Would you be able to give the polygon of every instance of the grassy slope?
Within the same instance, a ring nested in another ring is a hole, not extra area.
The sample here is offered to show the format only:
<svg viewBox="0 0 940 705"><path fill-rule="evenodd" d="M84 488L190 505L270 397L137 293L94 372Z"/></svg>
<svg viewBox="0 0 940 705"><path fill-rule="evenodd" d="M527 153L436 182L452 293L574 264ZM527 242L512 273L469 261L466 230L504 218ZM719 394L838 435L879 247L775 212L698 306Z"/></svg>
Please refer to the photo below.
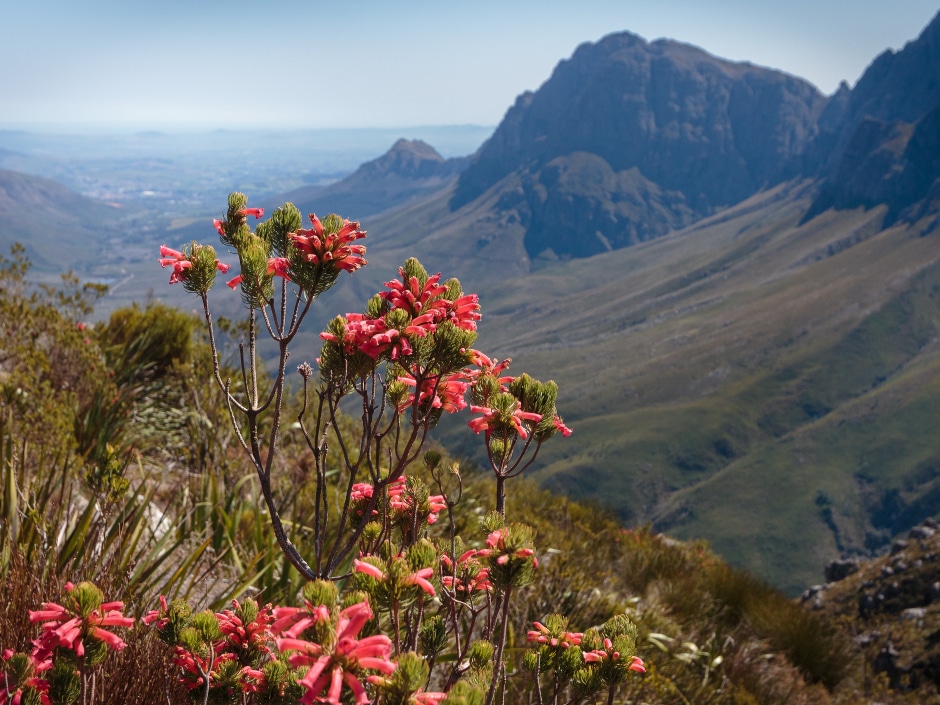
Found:
<svg viewBox="0 0 940 705"><path fill-rule="evenodd" d="M654 520L657 526L685 537L708 537L722 555L793 591L818 580L824 561L843 551L857 550L882 538L870 523L881 497L897 488L911 524L936 509L927 493L935 463L929 441L940 407L936 399L937 348L930 345L940 326L937 287L940 282L936 236L919 237L916 228L879 231L881 210L828 213L800 227L799 220L807 202L805 186L791 185L757 197L689 230L644 245L542 271L484 294L483 349L516 359L515 367L561 383L561 410L577 434L548 448L539 478L574 495L598 498L634 521ZM904 529L903 515L881 533Z"/></svg>

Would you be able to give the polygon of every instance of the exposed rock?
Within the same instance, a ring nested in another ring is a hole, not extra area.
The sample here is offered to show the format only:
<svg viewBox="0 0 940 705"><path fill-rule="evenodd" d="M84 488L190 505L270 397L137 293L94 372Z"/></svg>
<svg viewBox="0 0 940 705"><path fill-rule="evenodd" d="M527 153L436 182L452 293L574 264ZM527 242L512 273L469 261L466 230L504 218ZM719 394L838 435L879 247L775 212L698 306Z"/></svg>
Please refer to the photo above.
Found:
<svg viewBox="0 0 940 705"><path fill-rule="evenodd" d="M820 133L803 159L803 170L824 174L829 182L806 216L810 217L831 207L839 208L870 207L885 202L888 206L886 225L903 216L905 209L926 198L940 176L940 60L940 18L938 14L918 38L898 52L888 50L875 59L852 90L847 93L841 89L823 112L819 123Z"/></svg>
<svg viewBox="0 0 940 705"><path fill-rule="evenodd" d="M845 578L859 570L859 563L857 559L840 559L828 562L824 569L824 575L827 582L836 582Z"/></svg>
<svg viewBox="0 0 940 705"><path fill-rule="evenodd" d="M569 60L561 62L538 92L521 95L492 136L475 155L469 168L461 176L450 206L455 209L475 199L514 172L523 178L524 198L501 204L524 212L527 250L532 258L548 248L559 257L579 257L641 241L736 202L781 179L781 165L799 154L816 132L815 121L826 99L808 82L777 71L716 58L695 47L665 39L649 43L634 34L620 33L579 47Z"/></svg>
<svg viewBox="0 0 940 705"><path fill-rule="evenodd" d="M923 540L931 537L936 533L935 529L929 527L925 525L913 527L909 532L908 537L911 539Z"/></svg>
<svg viewBox="0 0 940 705"><path fill-rule="evenodd" d="M892 543L890 551L890 555L894 556L895 555L905 550L909 546L909 542L903 539L897 539Z"/></svg>
<svg viewBox="0 0 940 705"><path fill-rule="evenodd" d="M909 608L902 611L901 616L902 620L915 621L922 620L926 617L927 611L925 608L919 607L914 608Z"/></svg>

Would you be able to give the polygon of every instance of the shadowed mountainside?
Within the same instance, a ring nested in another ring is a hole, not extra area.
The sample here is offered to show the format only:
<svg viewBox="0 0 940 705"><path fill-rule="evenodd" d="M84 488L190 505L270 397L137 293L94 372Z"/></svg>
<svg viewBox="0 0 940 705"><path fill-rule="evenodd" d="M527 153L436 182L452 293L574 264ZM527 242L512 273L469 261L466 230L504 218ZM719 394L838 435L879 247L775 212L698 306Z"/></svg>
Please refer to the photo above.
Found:
<svg viewBox="0 0 940 705"><path fill-rule="evenodd" d="M820 122L820 133L805 155L803 168L826 177L825 187L809 211L809 217L830 208L870 207L882 203L888 204L887 222L893 222L899 218L915 219L924 213L917 205L926 198L940 194L936 181L940 171L940 18L938 14L917 39L898 52L888 50L876 58L852 90L844 88L831 100Z"/></svg>
<svg viewBox="0 0 940 705"><path fill-rule="evenodd" d="M799 154L816 132L816 120L826 101L807 81L774 70L719 59L697 48L666 39L650 43L630 33L619 33L580 47L571 58L560 63L549 80L537 92L521 94L492 137L481 148L460 178L451 206L458 209L494 187L502 189L501 209L516 209L525 230L525 247L529 256L582 257L650 239L738 201L781 179L781 165ZM513 183L500 183L512 175Z"/></svg>

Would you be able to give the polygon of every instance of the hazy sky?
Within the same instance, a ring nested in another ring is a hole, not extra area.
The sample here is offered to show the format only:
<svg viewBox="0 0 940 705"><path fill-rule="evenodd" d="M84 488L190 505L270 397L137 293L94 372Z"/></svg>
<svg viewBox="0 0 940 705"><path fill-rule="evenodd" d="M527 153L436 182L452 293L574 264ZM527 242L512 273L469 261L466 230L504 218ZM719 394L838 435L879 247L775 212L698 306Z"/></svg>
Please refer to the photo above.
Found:
<svg viewBox="0 0 940 705"><path fill-rule="evenodd" d="M271 0L265 3L242 0L7 0L0 25L0 126L40 127L68 124L337 127L467 124L496 125L520 92L539 88L559 60L569 57L578 45L626 29L649 40L666 37L697 45L716 55L781 69L808 79L828 95L845 79L852 85L877 54L913 40L938 11L938 0L577 0L371 1Z"/></svg>

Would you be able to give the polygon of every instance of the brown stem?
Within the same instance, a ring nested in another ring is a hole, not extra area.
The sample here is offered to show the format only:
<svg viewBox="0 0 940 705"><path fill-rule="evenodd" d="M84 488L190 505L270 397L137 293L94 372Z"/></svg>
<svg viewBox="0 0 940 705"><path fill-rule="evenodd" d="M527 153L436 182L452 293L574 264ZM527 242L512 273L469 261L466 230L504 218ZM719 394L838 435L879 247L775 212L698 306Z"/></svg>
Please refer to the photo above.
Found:
<svg viewBox="0 0 940 705"><path fill-rule="evenodd" d="M500 474L496 474L496 510L505 520L505 503L506 497L505 486L506 478Z"/></svg>
<svg viewBox="0 0 940 705"><path fill-rule="evenodd" d="M494 662L494 668L493 675L488 693L485 701L486 705L492 705L496 692L499 679L499 675L502 665L502 657L507 637L508 627L509 601L512 589L512 585L508 585L504 593L501 607L502 611L502 621L500 629L501 633L497 646Z"/></svg>

